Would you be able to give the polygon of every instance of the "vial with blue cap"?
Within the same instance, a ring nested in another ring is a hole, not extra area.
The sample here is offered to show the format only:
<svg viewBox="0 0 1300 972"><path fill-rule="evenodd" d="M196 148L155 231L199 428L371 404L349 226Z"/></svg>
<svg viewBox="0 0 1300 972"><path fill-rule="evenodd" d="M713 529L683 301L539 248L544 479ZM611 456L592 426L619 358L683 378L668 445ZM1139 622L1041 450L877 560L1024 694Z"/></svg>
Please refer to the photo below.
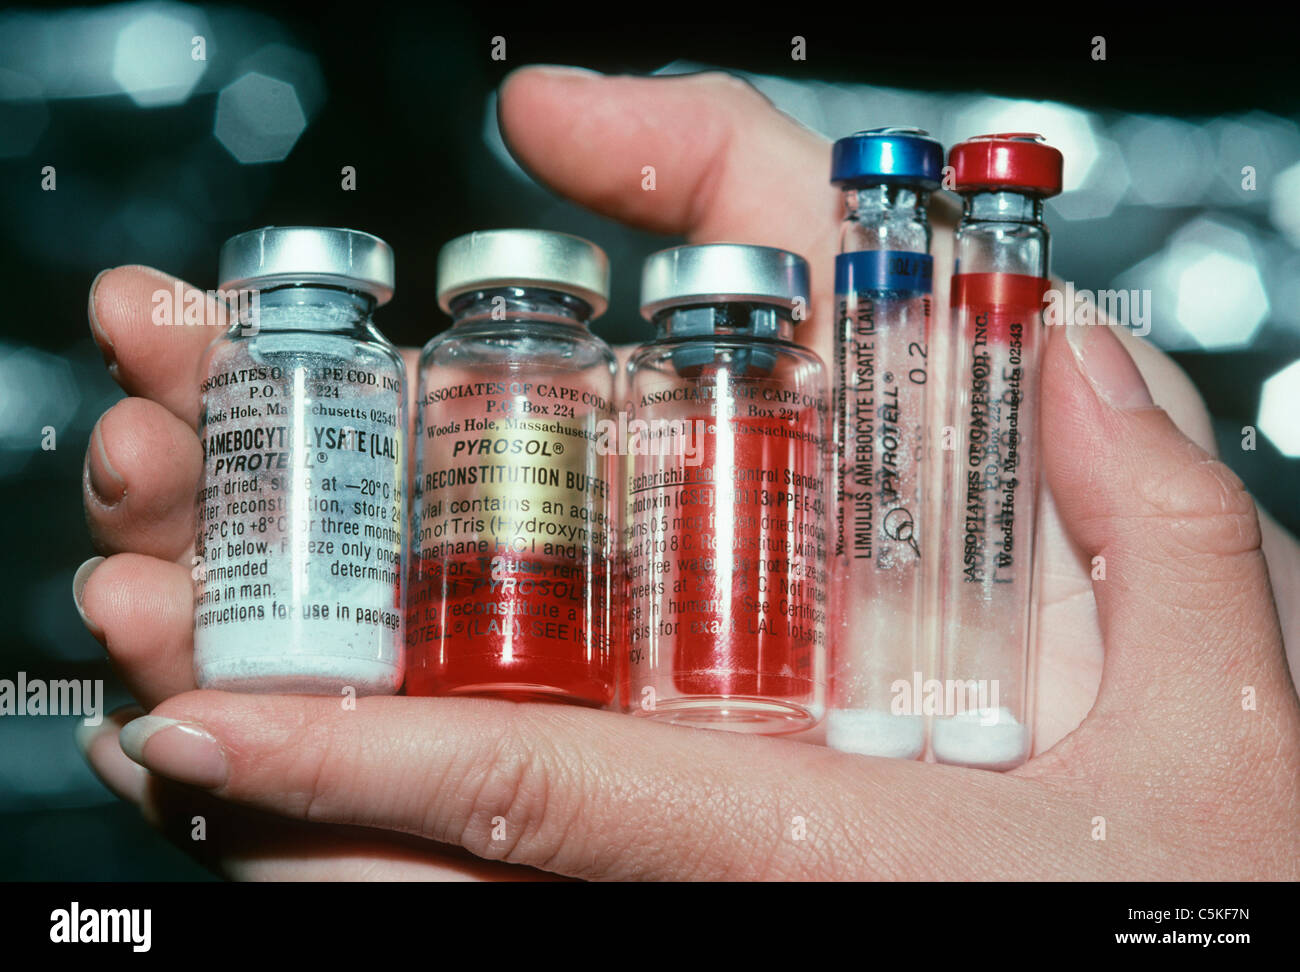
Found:
<svg viewBox="0 0 1300 972"><path fill-rule="evenodd" d="M656 338L638 349L629 360L626 425L626 503L622 565L628 663L624 702L635 715L688 726L764 734L792 733L815 725L825 713L827 596L825 554L828 537L829 410L827 373L820 356L795 341L796 329L808 314L809 268L800 256L776 248L722 243L671 248L649 256L642 275L642 315L656 326Z"/></svg>
<svg viewBox="0 0 1300 972"><path fill-rule="evenodd" d="M875 128L840 139L833 145L831 181L842 189L844 209L835 268L834 527L831 556L832 591L831 696L827 719L827 743L842 751L914 759L924 751L925 729L923 713L896 702L895 686L913 683L922 663L925 524L922 465L926 450L926 415L932 267L927 209L930 193L939 186L943 159L942 145L917 128Z"/></svg>

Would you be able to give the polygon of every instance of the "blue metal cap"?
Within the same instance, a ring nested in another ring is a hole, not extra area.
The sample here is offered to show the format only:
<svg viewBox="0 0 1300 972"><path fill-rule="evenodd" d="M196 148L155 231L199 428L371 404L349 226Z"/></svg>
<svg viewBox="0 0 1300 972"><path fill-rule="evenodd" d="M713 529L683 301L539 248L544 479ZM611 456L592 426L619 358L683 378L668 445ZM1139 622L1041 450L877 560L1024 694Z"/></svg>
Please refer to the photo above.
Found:
<svg viewBox="0 0 1300 972"><path fill-rule="evenodd" d="M887 127L866 130L837 140L832 148L831 183L858 186L885 183L905 183L933 189L940 185L944 153L941 144L921 129Z"/></svg>

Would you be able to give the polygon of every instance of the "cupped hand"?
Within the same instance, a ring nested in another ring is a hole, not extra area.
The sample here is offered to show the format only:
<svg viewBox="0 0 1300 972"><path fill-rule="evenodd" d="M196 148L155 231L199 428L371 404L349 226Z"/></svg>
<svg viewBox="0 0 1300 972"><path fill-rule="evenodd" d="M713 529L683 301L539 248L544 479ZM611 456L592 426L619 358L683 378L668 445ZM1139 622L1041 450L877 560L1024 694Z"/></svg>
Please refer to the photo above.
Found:
<svg viewBox="0 0 1300 972"><path fill-rule="evenodd" d="M364 698L350 711L331 698L248 696L194 690L190 561L202 454L196 434L198 357L212 336L203 328L157 328L150 322L151 294L175 282L156 270L124 266L99 277L91 291L90 324L113 374L130 396L100 419L89 443L83 487L90 533L106 560L79 572L79 609L150 718L115 717L83 745L100 778L196 855L231 876L282 878L571 876L589 878L1297 878L1300 868L1300 707L1284 652L1283 621L1295 646L1293 595L1300 591L1300 554L1294 540L1258 513L1239 480L1215 458L1206 411L1180 370L1153 348L1107 327L1051 328L1043 359L1042 447L1050 490L1040 595L1037 756L1010 774L841 754L806 742L684 729L576 707L466 699ZM607 78L570 70L523 69L501 89L501 126L517 158L540 180L580 203L632 225L700 240L776 245L806 255L814 271L813 317L800 337L830 358L830 282L839 214L837 192L827 185L829 143L781 115L745 84L716 74L670 79ZM954 211L942 200L934 204L936 307L945 308ZM1107 560L1106 580L1090 580L1095 556ZM656 166L655 190L642 189L643 166Z"/></svg>

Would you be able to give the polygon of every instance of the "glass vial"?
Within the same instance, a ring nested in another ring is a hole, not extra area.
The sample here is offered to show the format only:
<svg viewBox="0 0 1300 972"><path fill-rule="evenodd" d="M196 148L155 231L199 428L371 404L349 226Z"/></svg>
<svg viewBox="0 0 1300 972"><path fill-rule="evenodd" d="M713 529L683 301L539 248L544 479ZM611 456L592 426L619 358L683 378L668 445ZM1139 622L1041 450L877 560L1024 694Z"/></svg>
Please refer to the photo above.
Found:
<svg viewBox="0 0 1300 972"><path fill-rule="evenodd" d="M827 744L842 751L914 759L925 751L925 718L910 689L922 668L923 574L929 525L925 520L922 487L927 425L926 412L932 271L927 203L940 178L944 154L939 143L918 129L880 127L838 140L833 147L831 181L843 189L844 209L835 274L836 305L834 423L835 530L831 553L831 698L827 721Z"/></svg>
<svg viewBox="0 0 1300 972"><path fill-rule="evenodd" d="M672 248L649 256L642 277L642 315L655 325L656 339L636 350L629 363L626 513L622 555L629 662L626 704L637 715L693 726L773 734L807 729L822 717L825 705L827 492L829 416L825 369L818 355L792 342L796 323L807 315L809 285L807 263L795 254L766 247L718 244Z"/></svg>
<svg viewBox="0 0 1300 972"><path fill-rule="evenodd" d="M1032 748L1029 669L1034 617L1034 549L1037 515L1039 358L1044 294L1048 288L1048 234L1042 218L1043 199L1061 191L1062 155L1036 135L1015 133L975 137L953 147L950 157L957 191L964 197L964 213L956 235L952 302L950 424L954 449L947 455L940 647L944 696L932 729L932 750L937 761L993 769L1009 769L1027 760Z"/></svg>
<svg viewBox="0 0 1300 972"><path fill-rule="evenodd" d="M438 300L454 324L427 344L420 358L411 525L413 552L408 611L408 695L486 695L522 700L555 700L601 707L612 703L616 686L611 631L611 562L617 542L612 472L616 459L598 440L611 423L616 360L609 346L587 328L607 307L610 268L604 252L590 242L564 234L527 230L473 232L445 244L438 258Z"/></svg>
<svg viewBox="0 0 1300 972"><path fill-rule="evenodd" d="M220 252L220 289L236 310L234 322L208 349L202 361L199 432L204 454L196 545L195 673L200 688L318 694L391 694L402 686L404 641L401 578L404 570L406 381L403 359L370 320L374 309L391 299L394 287L393 252L383 240L356 230L308 227L268 227L232 236Z"/></svg>

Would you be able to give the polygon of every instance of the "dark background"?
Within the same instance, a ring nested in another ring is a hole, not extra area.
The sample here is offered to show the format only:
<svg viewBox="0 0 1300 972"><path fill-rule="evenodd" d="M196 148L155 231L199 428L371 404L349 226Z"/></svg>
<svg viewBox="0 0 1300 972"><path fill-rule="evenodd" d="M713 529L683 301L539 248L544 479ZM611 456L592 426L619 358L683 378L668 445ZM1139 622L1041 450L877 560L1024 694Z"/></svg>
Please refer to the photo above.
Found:
<svg viewBox="0 0 1300 972"><path fill-rule="evenodd" d="M495 129L494 89L508 71L527 63L573 63L607 72L674 73L714 66L744 73L782 109L831 138L886 123L926 127L946 144L988 130L1042 130L1066 151L1067 178L1091 157L1082 183L1048 207L1056 273L1083 288L1151 288L1155 320L1151 336L1187 370L1208 402L1224 456L1269 511L1294 531L1300 528L1300 366L1270 385L1269 416L1261 417L1261 387L1300 356L1300 84L1286 28L1252 12L1246 26L1146 25L1102 17L1071 24L939 17L930 24L798 15L756 30L754 15L665 24L648 20L659 8L611 7L583 24L540 23L538 14L349 4L302 7L148 4L0 12L0 269L5 287L0 329L0 505L6 554L0 564L6 622L0 637L0 678L108 678L110 707L125 702L99 645L85 632L70 599L71 575L88 555L79 491L84 446L97 417L122 394L108 377L85 323L87 287L99 268L144 262L211 289L219 244L236 231L273 223L353 226L388 239L398 255L398 297L377 323L398 344L420 345L448 322L436 308L433 267L441 243L476 227L533 226L577 233L606 247L615 269L612 308L595 329L613 343L641 338L635 288L642 257L676 241L634 232L571 206L532 183L509 158ZM0 879L111 879L197 877L205 875L110 796L85 768L72 743L73 717L0 720ZM160 96L156 80L202 67L202 75L165 93L170 104L138 105ZM207 63L190 62L188 37L207 38ZM1254 452L1241 449L1242 427L1262 425ZM357 167L357 191L340 191L341 166ZM1106 36L1107 61L1090 59L1091 37ZM793 35L807 38L807 61L790 60ZM1241 166L1256 166L1258 189L1241 189ZM275 160L242 163L230 149L276 155ZM489 59L494 35L506 37L507 61ZM40 190L44 165L56 166L57 190ZM39 448L45 426L56 429L56 449Z"/></svg>

